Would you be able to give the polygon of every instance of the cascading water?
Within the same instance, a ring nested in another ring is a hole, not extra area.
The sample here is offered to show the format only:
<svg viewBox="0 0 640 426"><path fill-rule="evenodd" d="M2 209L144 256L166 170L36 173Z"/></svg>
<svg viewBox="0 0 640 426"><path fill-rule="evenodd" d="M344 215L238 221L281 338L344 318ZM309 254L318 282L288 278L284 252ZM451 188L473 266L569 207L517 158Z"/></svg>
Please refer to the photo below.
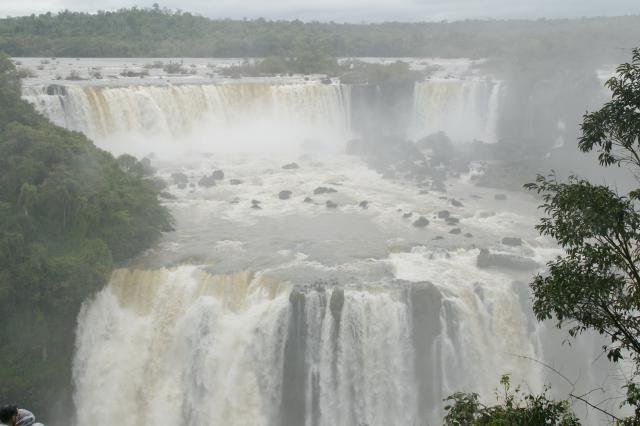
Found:
<svg viewBox="0 0 640 426"><path fill-rule="evenodd" d="M478 246L541 263L558 252L550 242L539 238L533 227L536 202L523 194L508 192L508 201L496 206L492 189L474 187L466 180L448 182L447 191L464 204L456 206L444 194L420 191L409 183L384 179L355 157L322 153L322 143L304 144L304 154L275 150L289 128L302 124L305 130L293 136L303 138L326 132L343 145L350 126L351 93L348 86L313 83L272 84L241 82L222 84L111 87L95 85L27 86L23 95L55 122L97 138L102 147L114 151L131 150L130 138L135 135L144 152L157 151L158 138L165 138L171 156L156 155L152 161L173 197L165 201L176 219L176 230L128 269L116 270L109 285L83 307L78 322L74 378L77 425L278 425L289 426L414 425L441 424L444 397L456 391L476 391L488 402L502 373L513 373L515 382L524 381L530 390L539 392L550 375L527 357L551 362L558 354L546 346L549 330L532 319L526 284L532 272L477 268ZM412 135L417 138L442 129L455 140L493 140L503 85L486 80L434 80L415 84ZM235 146L234 135L248 129L248 136L265 145L267 156L222 149ZM196 183L214 169L223 169L226 178L210 188ZM586 344L570 366L591 368L588 352L599 345ZM522 236L522 246L510 247L499 243L503 236ZM431 221L425 229L411 225L419 215ZM452 225L438 215L447 209L458 222ZM181 185L171 180L178 171L189 182ZM200 150L190 154L184 141L194 143ZM595 373L584 386L599 383L601 376ZM289 200L278 197L282 190L291 191ZM294 160L300 168L282 168Z"/></svg>
<svg viewBox="0 0 640 426"><path fill-rule="evenodd" d="M229 127L257 117L284 126L288 124L303 125L320 128L325 127L344 130L349 127L348 92L338 85L316 84L289 84L231 83L221 84L109 87L87 86L33 86L25 88L24 98L31 102L56 124L86 133L89 137L100 139L115 134L135 133L150 136L162 135L183 136L205 123L210 126Z"/></svg>
<svg viewBox="0 0 640 426"><path fill-rule="evenodd" d="M443 131L455 141L466 142L477 140L492 143L498 141L497 124L503 83L487 79L452 79L432 79L416 83L414 91L414 97L413 120L410 133L415 140L436 132Z"/></svg>

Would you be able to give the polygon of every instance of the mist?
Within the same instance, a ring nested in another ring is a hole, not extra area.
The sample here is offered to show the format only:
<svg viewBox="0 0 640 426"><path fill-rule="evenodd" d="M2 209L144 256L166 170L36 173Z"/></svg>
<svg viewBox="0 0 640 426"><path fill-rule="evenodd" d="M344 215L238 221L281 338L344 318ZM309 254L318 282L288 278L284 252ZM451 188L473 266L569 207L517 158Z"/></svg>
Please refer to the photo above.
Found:
<svg viewBox="0 0 640 426"><path fill-rule="evenodd" d="M623 416L617 396L632 365L610 363L601 353L605 338L589 330L565 345L569 332L533 315L530 282L564 251L553 239L538 232L541 199L522 186L553 171L561 181L573 173L614 188L622 195L637 187L637 179L624 167L601 168L596 155L577 150L584 113L601 108L612 96L605 83L640 41L638 7L630 2L502 2L354 2L301 6L284 1L272 4L187 2L98 14L131 4L119 0L101 3L41 0L32 4L2 3L0 16L55 12L51 15L0 19L0 50L8 52L21 80L20 96L44 118L113 156L119 167L135 170L119 180L139 179L171 217L171 225L136 254L113 262L101 287L81 297L60 324L74 330L73 343L59 347L53 362L44 353L42 362L69 373L54 398L29 381L24 389L2 389L0 396L16 398L48 424L137 425L440 425L446 412L444 399L456 392L476 392L483 404L493 404L502 374L526 391L562 399L596 390L602 409ZM602 424L608 417L574 400L571 407L584 425ZM152 226L153 216L114 213L115 222ZM126 194L104 200L102 209L123 203ZM18 204L26 213L28 204L22 188ZM75 144L64 155L87 149ZM122 235L123 247L137 236ZM98 168L91 183L100 188ZM54 11L65 8L91 14ZM169 10L177 5L191 14ZM360 21L397 23L352 24ZM30 133L16 125L11 131ZM75 194L71 183L64 194Z"/></svg>

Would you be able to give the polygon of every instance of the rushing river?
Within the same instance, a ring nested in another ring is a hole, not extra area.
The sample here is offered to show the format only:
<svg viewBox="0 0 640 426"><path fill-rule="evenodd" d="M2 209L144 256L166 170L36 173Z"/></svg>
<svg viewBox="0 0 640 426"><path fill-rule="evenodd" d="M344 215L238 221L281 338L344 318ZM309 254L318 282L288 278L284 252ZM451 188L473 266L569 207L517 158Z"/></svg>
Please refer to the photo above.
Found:
<svg viewBox="0 0 640 426"><path fill-rule="evenodd" d="M472 172L447 181L446 192L426 191L407 181L384 179L358 158L343 153L350 136L350 88L331 81L241 81L207 82L186 80L161 84L85 81L80 84L37 81L26 87L23 95L56 123L88 134L106 151L148 155L159 177L168 183L166 204L176 219L176 229L127 268L116 270L108 286L85 305L78 321L74 377L77 422L81 425L367 425L371 426L440 424L444 397L456 391L476 391L489 401L502 373L513 373L513 380L536 392L555 377L533 358L580 377L577 387L591 388L606 374L592 365L599 347L588 338L571 347L560 347L561 335L532 318L527 284L533 274L560 251L535 231L537 201L527 194L475 187ZM489 78L456 76L419 83L415 86L410 133L421 136L443 129L461 143L476 138L494 142L503 85ZM526 268L478 268L477 258L482 248L527 260ZM216 169L225 173L211 188L197 184ZM521 237L521 243L503 244L503 237ZM430 221L426 227L413 226L420 216Z"/></svg>

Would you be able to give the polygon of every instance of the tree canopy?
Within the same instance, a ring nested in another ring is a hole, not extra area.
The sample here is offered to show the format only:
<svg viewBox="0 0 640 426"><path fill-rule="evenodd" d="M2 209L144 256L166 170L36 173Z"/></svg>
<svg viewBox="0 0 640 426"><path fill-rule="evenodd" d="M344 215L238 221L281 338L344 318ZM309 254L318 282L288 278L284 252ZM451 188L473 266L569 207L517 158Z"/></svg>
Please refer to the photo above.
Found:
<svg viewBox="0 0 640 426"><path fill-rule="evenodd" d="M0 399L29 401L35 409L44 412L69 391L76 318L82 301L106 284L115 263L126 261L154 243L163 231L171 230L171 219L168 212L158 201L158 190L148 175L148 168L134 159L124 158L118 161L108 153L95 147L83 134L66 130L51 123L20 98L20 82L12 62L3 55L0 59L0 310L3 316L0 331Z"/></svg>
<svg viewBox="0 0 640 426"><path fill-rule="evenodd" d="M609 344L604 348L609 359L615 362L627 357L635 368L627 383L627 403L635 408L635 417L625 421L629 424L640 422L640 396L637 380L640 369L640 235L640 214L637 189L626 195L620 195L608 186L597 185L573 175L567 182L559 182L553 174L547 177L541 176L525 187L541 195L543 202L541 207L545 214L537 228L541 234L554 238L564 250L564 254L549 262L547 271L536 276L531 285L533 293L533 309L539 320L556 318L558 326L568 326L570 335L575 336L587 330L594 330L607 338ZM599 110L585 115L578 147L585 152L596 150L601 166L617 165L627 167L637 178L640 167L640 49L633 49L631 62L618 66L616 75L607 82L613 98Z"/></svg>

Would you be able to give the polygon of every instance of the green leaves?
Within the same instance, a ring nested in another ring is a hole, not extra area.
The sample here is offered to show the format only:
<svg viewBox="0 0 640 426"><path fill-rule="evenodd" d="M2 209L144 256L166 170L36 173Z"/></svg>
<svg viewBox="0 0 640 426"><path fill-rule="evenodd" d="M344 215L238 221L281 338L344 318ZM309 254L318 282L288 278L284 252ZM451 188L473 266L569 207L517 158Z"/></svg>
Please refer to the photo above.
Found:
<svg viewBox="0 0 640 426"><path fill-rule="evenodd" d="M564 250L565 254L548 263L546 273L535 276L531 284L533 295L533 310L539 320L556 318L558 327L569 325L568 333L574 337L586 330L594 330L608 338L609 344L604 349L610 361L616 362L629 357L635 366L634 376L628 382L629 396L627 402L640 411L634 380L640 372L640 259L640 214L637 203L640 196L640 189L632 190L627 197L619 195L608 187L594 184L572 175L565 184L558 182L553 172L549 177L538 176L535 182L524 186L542 197L543 203L540 207L545 214L537 227L540 234L553 237ZM633 49L632 62L618 67L617 74L607 82L613 98L598 111L585 115L578 147L583 151L597 150L600 164L606 166L614 164L627 167L637 177L640 168L640 49Z"/></svg>
<svg viewBox="0 0 640 426"><path fill-rule="evenodd" d="M539 395L529 394L523 394L519 386L512 390L509 375L502 375L500 382L502 388L501 392L496 391L497 404L493 406L487 406L479 402L478 394L457 392L444 400L449 402L445 407L446 414L444 420L445 426L510 426L514 425L523 426L555 425L560 426L579 426L578 420L571 410L567 401L555 401L547 398L546 391Z"/></svg>

